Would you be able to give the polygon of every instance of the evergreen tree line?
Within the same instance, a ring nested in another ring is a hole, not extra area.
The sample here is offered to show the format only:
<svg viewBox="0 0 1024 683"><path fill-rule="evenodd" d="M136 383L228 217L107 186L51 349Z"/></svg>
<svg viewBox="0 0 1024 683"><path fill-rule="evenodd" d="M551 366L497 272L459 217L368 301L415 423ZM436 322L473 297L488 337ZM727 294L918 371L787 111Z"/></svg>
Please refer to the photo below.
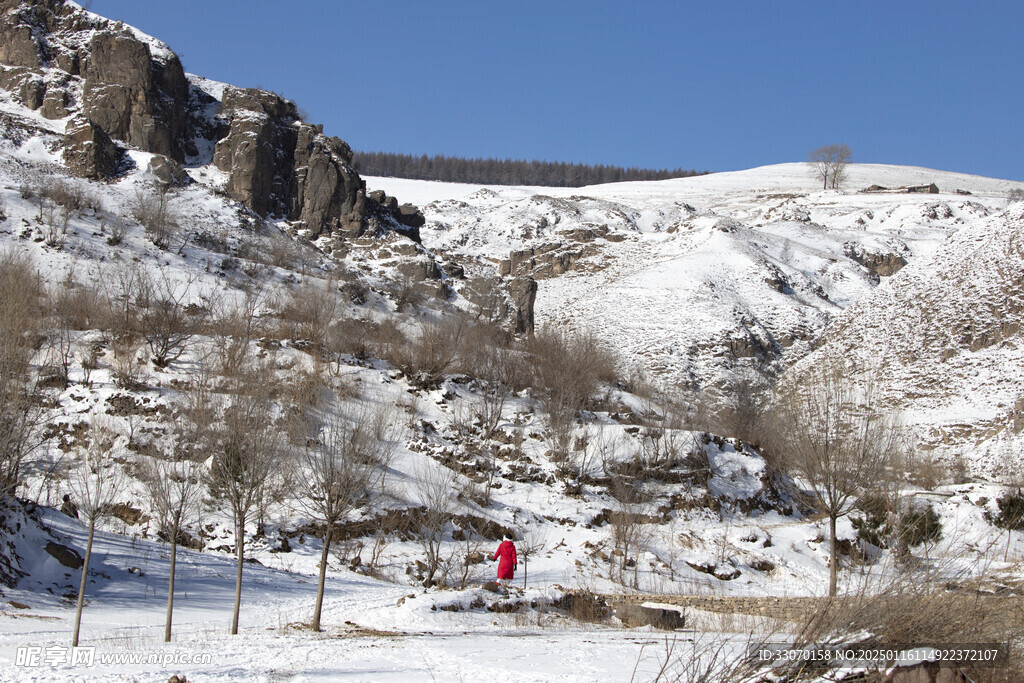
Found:
<svg viewBox="0 0 1024 683"><path fill-rule="evenodd" d="M354 162L357 170L363 175L491 185L533 185L553 187L576 187L613 182L668 179L707 174L709 172L683 168L657 170L615 166L527 160L467 158L458 157L399 154L383 152L354 152Z"/></svg>

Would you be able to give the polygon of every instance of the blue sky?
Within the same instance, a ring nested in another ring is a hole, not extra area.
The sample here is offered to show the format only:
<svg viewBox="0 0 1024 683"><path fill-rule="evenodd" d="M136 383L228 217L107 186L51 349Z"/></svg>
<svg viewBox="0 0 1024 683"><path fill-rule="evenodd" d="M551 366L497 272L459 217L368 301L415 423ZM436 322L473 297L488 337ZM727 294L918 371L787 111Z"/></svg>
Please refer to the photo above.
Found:
<svg viewBox="0 0 1024 683"><path fill-rule="evenodd" d="M315 121L359 150L537 159L647 167L731 170L805 159L809 150L824 144L843 141L853 149L854 161L903 164L1024 180L1024 39L1024 4L1015 0L960 2L942 0L702 2L530 0L511 2L423 0L326 1L179 1L93 0L90 10L134 25L168 43L181 56L187 71L242 86L270 88L292 99Z"/></svg>

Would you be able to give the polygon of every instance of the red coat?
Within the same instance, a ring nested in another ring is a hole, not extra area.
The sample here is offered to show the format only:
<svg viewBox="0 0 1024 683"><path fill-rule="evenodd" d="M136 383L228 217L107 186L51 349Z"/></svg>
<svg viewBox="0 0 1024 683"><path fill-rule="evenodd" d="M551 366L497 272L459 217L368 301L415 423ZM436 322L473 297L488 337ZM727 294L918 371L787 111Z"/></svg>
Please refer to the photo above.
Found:
<svg viewBox="0 0 1024 683"><path fill-rule="evenodd" d="M492 559L499 560L497 575L497 579L512 579L517 563L517 557L514 544L510 541L502 541Z"/></svg>

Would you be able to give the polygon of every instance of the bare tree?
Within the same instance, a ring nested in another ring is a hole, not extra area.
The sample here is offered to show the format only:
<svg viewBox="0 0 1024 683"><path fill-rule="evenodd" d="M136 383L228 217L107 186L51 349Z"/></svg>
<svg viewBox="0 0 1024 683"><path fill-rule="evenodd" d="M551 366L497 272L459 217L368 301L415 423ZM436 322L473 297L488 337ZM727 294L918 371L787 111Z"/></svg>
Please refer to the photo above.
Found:
<svg viewBox="0 0 1024 683"><path fill-rule="evenodd" d="M82 613L97 519L108 512L111 504L120 492L124 481L122 472L113 465L110 454L115 442L115 436L111 429L97 418L93 422L90 432L88 446L82 451L69 479L73 499L81 519L83 516L88 528L88 538L76 606L76 612L72 643L73 647L78 647Z"/></svg>
<svg viewBox="0 0 1024 683"><path fill-rule="evenodd" d="M424 510L419 531L419 541L424 553L427 567L424 585L429 586L434 583L434 578L442 563L442 546L446 526L453 521L456 505L456 475L454 471L439 465L434 466L417 473L418 487L416 495Z"/></svg>
<svg viewBox="0 0 1024 683"><path fill-rule="evenodd" d="M182 537L182 525L197 511L203 489L202 484L205 473L202 461L206 459L210 427L207 383L202 380L208 375L201 371L196 374L196 386L185 409L174 423L174 443L170 452L161 459L150 458L143 462L142 480L147 490L162 533L170 544L169 582L165 622L164 641L170 643L171 636L175 587L177 547Z"/></svg>
<svg viewBox="0 0 1024 683"><path fill-rule="evenodd" d="M523 588L527 588L528 572L528 567L530 559L538 556L546 550L548 542L547 533L542 527L531 527L522 537L517 544L517 551L518 559L521 559L523 563Z"/></svg>
<svg viewBox="0 0 1024 683"><path fill-rule="evenodd" d="M845 143L822 146L810 152L808 158L814 176L823 183L823 189L833 188L838 189L845 178L846 168L852 157L852 151Z"/></svg>
<svg viewBox="0 0 1024 683"><path fill-rule="evenodd" d="M242 380L241 385L224 411L220 451L214 456L209 477L209 487L214 498L223 501L231 511L234 528L237 561L235 598L232 621L231 634L237 635L244 561L245 526L260 509L270 480L278 473L283 454L284 442L271 420L271 404L266 390L266 376L254 367Z"/></svg>
<svg viewBox="0 0 1024 683"><path fill-rule="evenodd" d="M335 525L343 519L369 491L376 478L376 470L380 464L381 442L374 437L372 421L367 411L352 417L334 413L326 419L319 440L301 453L301 463L304 467L300 479L304 506L323 526L321 558L316 601L311 628L320 632L320 625L328 556Z"/></svg>
<svg viewBox="0 0 1024 683"><path fill-rule="evenodd" d="M39 443L38 429L42 414L31 367L37 335L41 332L40 306L42 298L42 287L27 258L14 252L0 253L0 497L13 495L22 481L24 463Z"/></svg>
<svg viewBox="0 0 1024 683"><path fill-rule="evenodd" d="M798 386L788 385L774 398L770 447L808 487L814 504L829 516L830 560L829 596L835 596L837 588L838 564L837 521L850 512L858 495L879 485L890 472L890 465L902 459L905 446L901 430L895 420L880 411L870 376L859 385L841 375L838 368L824 367L810 370Z"/></svg>

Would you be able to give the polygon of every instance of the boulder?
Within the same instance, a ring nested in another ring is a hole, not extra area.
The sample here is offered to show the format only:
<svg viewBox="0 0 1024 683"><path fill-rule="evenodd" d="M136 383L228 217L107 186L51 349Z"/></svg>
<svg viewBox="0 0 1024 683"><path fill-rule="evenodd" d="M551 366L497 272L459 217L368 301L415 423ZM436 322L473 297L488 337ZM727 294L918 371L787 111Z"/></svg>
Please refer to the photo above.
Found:
<svg viewBox="0 0 1024 683"><path fill-rule="evenodd" d="M88 120L78 119L69 124L65 138L63 154L64 162L72 173L81 177L98 180L113 177L120 166L121 152L105 132Z"/></svg>
<svg viewBox="0 0 1024 683"><path fill-rule="evenodd" d="M436 280L441 278L441 271L434 260L427 256L403 261L397 265L396 269L400 277L411 282L421 282L427 280Z"/></svg>
<svg viewBox="0 0 1024 683"><path fill-rule="evenodd" d="M73 569L79 569L84 565L84 561L81 556L76 550L60 544L51 541L47 543L44 549L47 553L53 557L63 566Z"/></svg>
<svg viewBox="0 0 1024 683"><path fill-rule="evenodd" d="M183 187L193 183L192 179L179 163L163 155L154 155L149 163L148 170L162 185L173 187Z"/></svg>
<svg viewBox="0 0 1024 683"><path fill-rule="evenodd" d="M46 90L45 84L41 77L33 75L25 79L22 83L19 92L21 98L26 107L33 110L39 109L42 105L44 101Z"/></svg>
<svg viewBox="0 0 1024 683"><path fill-rule="evenodd" d="M425 218L419 208L408 203L398 206L396 217L399 223L407 227L418 229L424 226L426 222Z"/></svg>
<svg viewBox="0 0 1024 683"><path fill-rule="evenodd" d="M67 107L69 103L69 96L65 88L61 87L49 87L46 91L42 104L41 113L44 118L51 119L59 119L67 117L70 113Z"/></svg>
<svg viewBox="0 0 1024 683"><path fill-rule="evenodd" d="M648 607L627 603L621 603L614 606L614 615L626 626L630 628L649 626L662 630L677 630L685 627L685 618L682 612L676 610Z"/></svg>

